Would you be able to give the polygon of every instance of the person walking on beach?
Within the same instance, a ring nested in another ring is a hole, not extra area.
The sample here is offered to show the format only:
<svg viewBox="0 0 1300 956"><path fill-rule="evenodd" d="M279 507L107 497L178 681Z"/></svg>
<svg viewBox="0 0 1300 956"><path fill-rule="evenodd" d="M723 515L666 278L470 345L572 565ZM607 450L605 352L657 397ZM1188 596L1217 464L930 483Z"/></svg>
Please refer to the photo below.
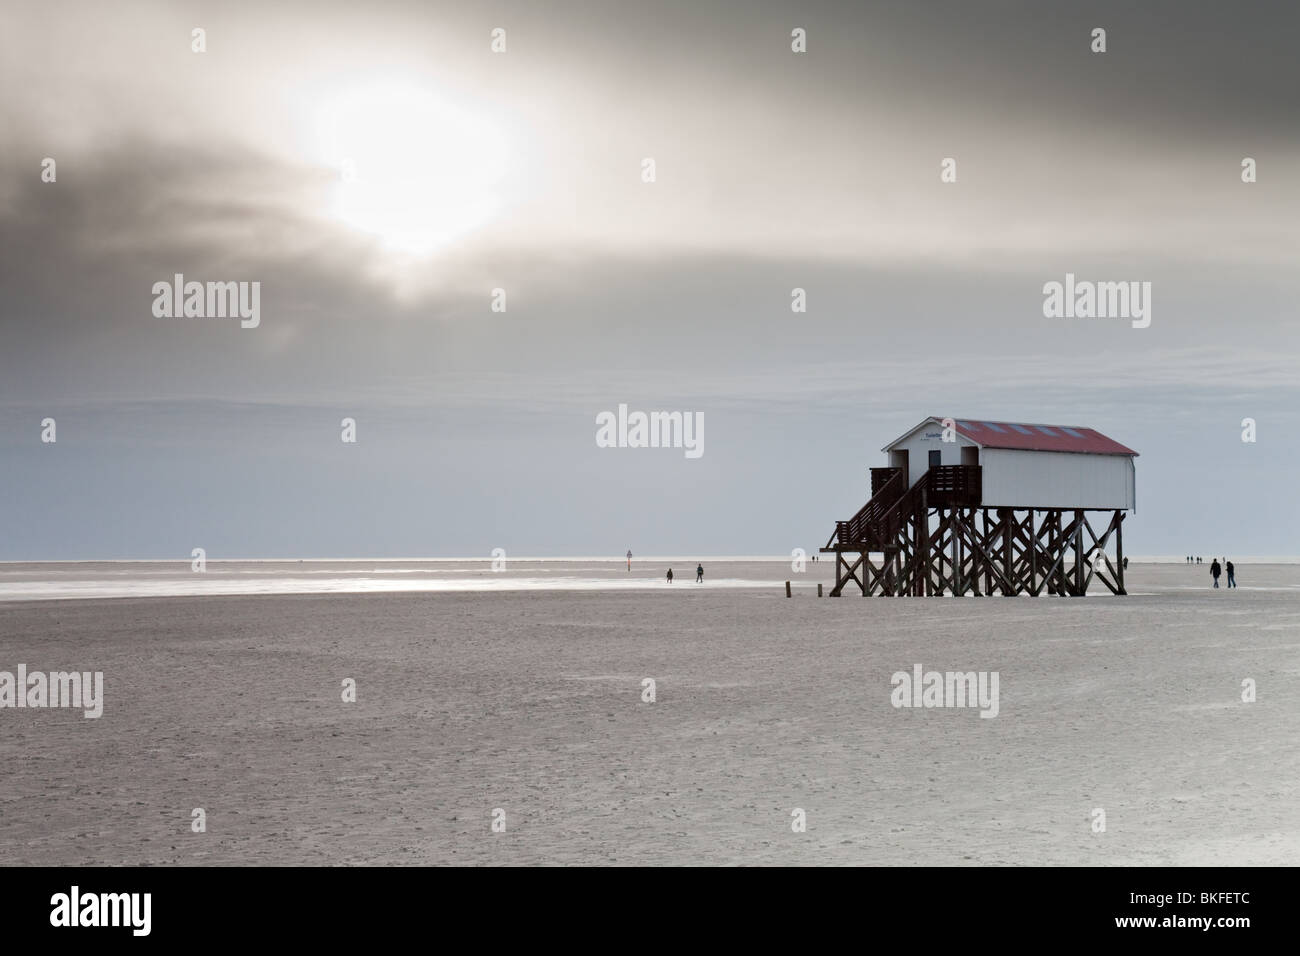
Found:
<svg viewBox="0 0 1300 956"><path fill-rule="evenodd" d="M627 558L627 570L630 572L631 569L632 551L629 549L626 556Z"/></svg>
<svg viewBox="0 0 1300 956"><path fill-rule="evenodd" d="M667 572L666 579L668 584L671 584L673 581L673 572L670 567Z"/></svg>
<svg viewBox="0 0 1300 956"><path fill-rule="evenodd" d="M704 574L704 570L701 563L697 567L697 583L702 583Z"/></svg>
<svg viewBox="0 0 1300 956"><path fill-rule="evenodd" d="M1212 562L1210 569L1213 580L1213 588L1219 588L1219 579L1222 569L1216 557Z"/></svg>
<svg viewBox="0 0 1300 956"><path fill-rule="evenodd" d="M1235 580L1235 569L1233 563L1226 560L1227 588L1236 588L1237 586Z"/></svg>

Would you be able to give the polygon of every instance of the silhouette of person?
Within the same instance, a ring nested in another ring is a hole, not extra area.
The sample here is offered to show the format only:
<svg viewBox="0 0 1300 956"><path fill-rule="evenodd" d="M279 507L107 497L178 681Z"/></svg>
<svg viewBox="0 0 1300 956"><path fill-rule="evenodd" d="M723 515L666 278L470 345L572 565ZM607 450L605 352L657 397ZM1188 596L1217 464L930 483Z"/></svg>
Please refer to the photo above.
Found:
<svg viewBox="0 0 1300 956"><path fill-rule="evenodd" d="M669 568L666 575L667 583L671 584L673 581L673 572L671 568Z"/></svg>
<svg viewBox="0 0 1300 956"><path fill-rule="evenodd" d="M631 565L631 561L633 556L631 550L629 549L626 556L627 558L627 569L630 573Z"/></svg>
<svg viewBox="0 0 1300 956"><path fill-rule="evenodd" d="M1235 580L1235 569L1233 563L1226 560L1227 588L1236 588L1237 586Z"/></svg>
<svg viewBox="0 0 1300 956"><path fill-rule="evenodd" d="M1222 569L1217 558L1212 560L1210 568L1213 580L1213 588L1219 588L1219 579Z"/></svg>
<svg viewBox="0 0 1300 956"><path fill-rule="evenodd" d="M704 570L701 563L697 567L697 583L702 583L704 574Z"/></svg>

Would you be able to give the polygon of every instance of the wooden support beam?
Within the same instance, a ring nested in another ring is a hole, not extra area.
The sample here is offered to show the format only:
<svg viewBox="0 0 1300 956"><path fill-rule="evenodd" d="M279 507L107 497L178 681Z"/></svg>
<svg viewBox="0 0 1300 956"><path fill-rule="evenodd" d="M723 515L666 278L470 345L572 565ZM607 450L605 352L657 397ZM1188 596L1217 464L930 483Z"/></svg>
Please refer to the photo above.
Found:
<svg viewBox="0 0 1300 956"><path fill-rule="evenodd" d="M836 578L830 596L838 598L851 583L865 596L955 596L992 594L995 590L1004 596L1050 594L1084 596L1095 578L1116 596L1124 594L1122 534L1123 511L1109 512L1109 522L1099 535L1084 509L1074 509L1071 519L1060 509L969 507L941 497L932 509L923 490L889 517L887 525L868 529L854 544L867 550L836 550ZM1107 548L1113 535L1118 555L1113 563ZM873 554L880 554L879 566L873 560Z"/></svg>
<svg viewBox="0 0 1300 956"><path fill-rule="evenodd" d="M971 587L971 583L967 572L965 550L961 530L967 519L966 508L954 508L951 522L949 545L951 557L953 590L956 596L964 596Z"/></svg>
<svg viewBox="0 0 1300 956"><path fill-rule="evenodd" d="M1030 509L1028 513L1027 534L1029 549L1029 593L1035 597L1038 593L1037 579L1038 559L1038 543L1034 527L1035 510Z"/></svg>
<svg viewBox="0 0 1300 956"><path fill-rule="evenodd" d="M1001 508L998 512L999 520L998 525L1002 540L1002 547L1001 551L1003 576L1008 586L1003 589L1003 596L1013 596L1016 592L1013 576L1014 572L1014 566L1012 558L1012 538L1011 531L1012 511L1007 508Z"/></svg>
<svg viewBox="0 0 1300 956"><path fill-rule="evenodd" d="M1074 589L1073 596L1083 596L1084 592L1083 571L1083 559L1082 538L1084 515L1084 511L1075 509L1075 532L1073 536L1074 546Z"/></svg>
<svg viewBox="0 0 1300 956"><path fill-rule="evenodd" d="M1122 524L1126 517L1126 512L1117 511L1118 522L1116 528L1116 539L1118 574L1118 595L1127 595L1124 578L1125 568L1125 562L1122 543Z"/></svg>
<svg viewBox="0 0 1300 956"><path fill-rule="evenodd" d="M844 557L844 552L836 551L837 561L836 584L831 593L832 598L841 596L844 586L850 581L854 581L864 588L865 594L865 586L856 573L865 558L865 553L860 553L856 562L851 567Z"/></svg>

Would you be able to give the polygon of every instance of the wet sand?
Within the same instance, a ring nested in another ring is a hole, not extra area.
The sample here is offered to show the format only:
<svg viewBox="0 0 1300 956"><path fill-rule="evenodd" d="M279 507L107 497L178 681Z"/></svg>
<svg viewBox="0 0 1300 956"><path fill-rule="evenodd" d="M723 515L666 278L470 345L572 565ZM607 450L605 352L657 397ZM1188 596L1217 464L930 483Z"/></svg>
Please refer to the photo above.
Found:
<svg viewBox="0 0 1300 956"><path fill-rule="evenodd" d="M0 604L0 668L104 671L104 716L94 721L73 710L0 709L0 864L1212 864L1293 863L1300 859L1300 566L1240 566L1241 589L1210 591L1207 567L1130 565L1128 598L816 599L814 582L831 578L829 561L792 576L787 565L705 564L710 575L761 586L696 587L691 562L670 590L648 566L638 589L315 594L26 601ZM892 673L923 668L1000 673L1000 714L983 720L976 709L895 709L890 701ZM206 809L207 833L191 833L191 810ZM356 680L357 702L341 701L343 679ZM791 832L793 809L806 811L807 832ZM1244 678L1256 680L1258 700L1241 702ZM656 702L642 702L642 679L656 680ZM1093 808L1105 809L1106 832L1093 833ZM505 833L492 832L493 809L505 810ZM788 601L780 583L789 576L801 586Z"/></svg>

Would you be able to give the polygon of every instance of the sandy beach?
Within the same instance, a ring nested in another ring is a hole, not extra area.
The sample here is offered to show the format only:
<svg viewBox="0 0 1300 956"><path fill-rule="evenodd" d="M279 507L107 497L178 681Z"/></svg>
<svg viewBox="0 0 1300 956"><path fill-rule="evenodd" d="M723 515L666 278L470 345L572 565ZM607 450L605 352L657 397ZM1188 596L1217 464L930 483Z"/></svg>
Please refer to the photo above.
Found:
<svg viewBox="0 0 1300 956"><path fill-rule="evenodd" d="M694 585L694 562L681 562L672 588L659 582L663 567L558 563L548 572L523 567L510 575L624 582L625 587L591 587L23 600L0 602L0 668L103 671L104 715L94 720L68 709L0 709L0 754L7 776L0 798L0 864L1288 864L1300 859L1300 694L1300 566L1238 566L1239 590L1210 590L1207 566L1132 564L1127 597L1060 598L816 599L815 583L831 581L830 561L791 575L788 563L706 563L706 585ZM993 720L972 709L899 709L891 705L891 674L925 669L998 672L1001 708ZM12 586L56 579L149 578L154 569L99 567L74 571L11 565L0 579ZM323 569L335 581L348 569L281 565L258 577ZM207 832L191 832L192 809L205 809ZM1256 681L1258 700L1242 702L1242 680ZM342 681L356 680L356 703L342 701ZM793 810L806 812L807 832L792 832ZM642 702L643 679L655 680L656 701ZM492 832L495 808L504 810L505 832ZM1105 832L1093 832L1096 808L1105 809ZM784 579L797 579L794 599L784 598Z"/></svg>

